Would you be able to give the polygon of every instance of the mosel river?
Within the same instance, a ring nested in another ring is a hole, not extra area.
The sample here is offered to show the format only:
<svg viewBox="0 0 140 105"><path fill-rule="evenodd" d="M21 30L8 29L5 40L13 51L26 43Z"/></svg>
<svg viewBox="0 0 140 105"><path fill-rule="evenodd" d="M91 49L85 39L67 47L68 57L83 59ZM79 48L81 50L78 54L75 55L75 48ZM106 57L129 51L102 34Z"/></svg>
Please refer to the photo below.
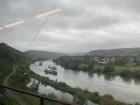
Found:
<svg viewBox="0 0 140 105"><path fill-rule="evenodd" d="M47 61L43 61L43 66L39 66L39 62L35 62L35 63L30 65L30 69L35 72L43 76L49 77L52 80L56 80L59 82L61 81L66 83L72 87L77 87L77 86L83 89L88 88L89 91L93 92L97 91L100 95L109 94L113 95L114 98L118 100L123 102L135 104L133 103L138 102L140 103L140 79L133 79L124 77L107 75L99 74L95 73L91 73L80 71L76 71L65 69L59 65L54 64L51 60L45 60ZM64 96L65 97L69 98L72 102L73 96L67 93L64 93L60 91L56 90L52 87L50 86L46 86L46 87L40 84L39 87L39 93L44 93L49 94L47 93L53 92L57 95L59 99ZM57 75L47 74L43 73L46 68L47 70L49 65L55 66L57 69ZM88 105L95 105L95 104L88 100ZM27 85L30 86L33 80Z"/></svg>

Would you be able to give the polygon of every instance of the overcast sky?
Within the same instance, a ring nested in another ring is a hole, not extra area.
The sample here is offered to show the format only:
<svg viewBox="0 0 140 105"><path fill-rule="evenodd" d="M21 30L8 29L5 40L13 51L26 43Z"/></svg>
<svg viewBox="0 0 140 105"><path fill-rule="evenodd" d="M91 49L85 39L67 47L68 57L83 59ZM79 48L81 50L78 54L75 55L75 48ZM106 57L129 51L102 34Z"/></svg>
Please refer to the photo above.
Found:
<svg viewBox="0 0 140 105"><path fill-rule="evenodd" d="M4 42L13 47L21 51L32 50L41 50L57 52L65 52L69 53L74 52L87 52L93 50L102 49L123 48L140 47L140 0L0 0L0 27L14 23L20 21L24 21L24 23L19 25L7 28L0 30L0 42ZM35 18L35 16L59 8L63 11L40 18ZM38 35L37 35L32 43L31 42L33 38L38 31L41 25L48 17L48 20L43 26ZM30 42L31 44L29 48Z"/></svg>

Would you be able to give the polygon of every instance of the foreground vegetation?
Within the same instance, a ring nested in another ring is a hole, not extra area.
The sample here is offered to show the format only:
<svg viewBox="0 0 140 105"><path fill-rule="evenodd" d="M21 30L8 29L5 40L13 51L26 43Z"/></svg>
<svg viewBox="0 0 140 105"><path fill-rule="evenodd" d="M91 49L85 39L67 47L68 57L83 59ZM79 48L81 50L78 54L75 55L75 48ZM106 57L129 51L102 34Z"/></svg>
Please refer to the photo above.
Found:
<svg viewBox="0 0 140 105"><path fill-rule="evenodd" d="M0 83L1 85L5 77L13 71L13 66L17 65L17 64L29 62L31 61L31 59L21 52L11 47L6 44L2 43L0 43ZM0 102L5 103L7 105L19 105L19 103L13 98L5 96L6 97L0 98ZM3 88L0 88L0 93L4 93L7 91Z"/></svg>

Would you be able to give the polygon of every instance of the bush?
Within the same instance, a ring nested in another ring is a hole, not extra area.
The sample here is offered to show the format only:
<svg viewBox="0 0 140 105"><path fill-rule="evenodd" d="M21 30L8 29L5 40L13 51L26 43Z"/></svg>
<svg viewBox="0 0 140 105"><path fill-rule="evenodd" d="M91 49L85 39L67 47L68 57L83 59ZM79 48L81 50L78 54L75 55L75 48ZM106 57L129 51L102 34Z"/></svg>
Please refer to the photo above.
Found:
<svg viewBox="0 0 140 105"><path fill-rule="evenodd" d="M114 98L113 96L109 94L105 94L104 97L106 97L111 100L111 99L115 99Z"/></svg>
<svg viewBox="0 0 140 105"><path fill-rule="evenodd" d="M125 69L121 71L120 75L123 76L131 77L132 76L132 72L128 69Z"/></svg>
<svg viewBox="0 0 140 105"><path fill-rule="evenodd" d="M114 72L115 70L115 68L111 66L105 66L103 71L106 73L107 72Z"/></svg>
<svg viewBox="0 0 140 105"><path fill-rule="evenodd" d="M113 99L110 99L106 97L107 98L105 98L101 101L101 105L120 105L117 103L118 102ZM120 104L123 105L125 104Z"/></svg>
<svg viewBox="0 0 140 105"><path fill-rule="evenodd" d="M140 69L135 69L134 72L133 72L135 77L140 77Z"/></svg>
<svg viewBox="0 0 140 105"><path fill-rule="evenodd" d="M99 93L98 92L94 92L93 95L97 97L99 96Z"/></svg>
<svg viewBox="0 0 140 105"><path fill-rule="evenodd" d="M97 72L101 72L101 68L97 68L96 70Z"/></svg>
<svg viewBox="0 0 140 105"><path fill-rule="evenodd" d="M82 71L87 71L88 69L88 67L82 67Z"/></svg>
<svg viewBox="0 0 140 105"><path fill-rule="evenodd" d="M140 105L137 101L135 104L136 105Z"/></svg>

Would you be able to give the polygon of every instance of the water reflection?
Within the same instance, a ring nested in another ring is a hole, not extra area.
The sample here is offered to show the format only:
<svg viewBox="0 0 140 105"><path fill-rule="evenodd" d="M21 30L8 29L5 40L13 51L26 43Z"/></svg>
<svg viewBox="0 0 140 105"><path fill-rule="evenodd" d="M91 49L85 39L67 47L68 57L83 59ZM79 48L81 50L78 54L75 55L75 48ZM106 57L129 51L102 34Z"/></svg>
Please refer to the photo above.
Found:
<svg viewBox="0 0 140 105"><path fill-rule="evenodd" d="M88 74L89 78L93 78L94 74L93 72L88 72Z"/></svg>
<svg viewBox="0 0 140 105"><path fill-rule="evenodd" d="M103 73L97 73L98 78L101 78L102 74Z"/></svg>
<svg viewBox="0 0 140 105"><path fill-rule="evenodd" d="M115 79L115 75L112 75L104 74L104 79L110 81Z"/></svg>
<svg viewBox="0 0 140 105"><path fill-rule="evenodd" d="M135 85L139 85L140 87L140 78L134 78L134 81Z"/></svg>
<svg viewBox="0 0 140 105"><path fill-rule="evenodd" d="M59 91L59 90L52 87L48 85L42 84L40 82L39 86L39 90L37 91L41 94L45 94L46 95L50 93L54 93L57 97L58 99L62 99L60 98L65 97L70 100L71 103L73 99L73 96L70 94L66 92ZM35 80L36 84L38 81L39 80L34 79L31 78L31 81L28 85L27 83L27 87L30 87L32 84L34 80ZM95 104L89 100L87 100L88 105L97 105L99 104Z"/></svg>
<svg viewBox="0 0 140 105"><path fill-rule="evenodd" d="M131 84L132 82L132 78L128 77L125 77L123 76L121 77L124 82L128 84Z"/></svg>

